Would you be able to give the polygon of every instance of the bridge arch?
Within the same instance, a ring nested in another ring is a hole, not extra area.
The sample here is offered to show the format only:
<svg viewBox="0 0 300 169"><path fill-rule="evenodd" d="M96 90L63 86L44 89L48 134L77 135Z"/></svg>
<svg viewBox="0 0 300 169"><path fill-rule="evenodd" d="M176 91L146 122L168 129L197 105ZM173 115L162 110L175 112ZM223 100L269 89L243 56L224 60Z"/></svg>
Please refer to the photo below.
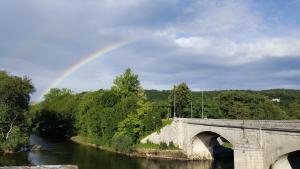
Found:
<svg viewBox="0 0 300 169"><path fill-rule="evenodd" d="M222 145L226 142L232 144L228 139L217 133L212 131L203 131L196 134L196 135L192 137L191 142L191 148L189 157L193 159L208 160L213 160L214 156L214 148Z"/></svg>
<svg viewBox="0 0 300 169"><path fill-rule="evenodd" d="M296 164L293 164L292 159L295 155L295 154L298 155L298 161L300 161L300 136L297 134L293 132L271 132L273 133L266 132L265 135L265 142L269 144L265 144L265 168L269 168L271 169L275 168L280 165L286 165L286 167L284 168L290 169L294 169ZM289 166L290 164L294 166Z"/></svg>
<svg viewBox="0 0 300 169"><path fill-rule="evenodd" d="M283 169L281 168L288 169L296 169L300 168L300 148L299 150L287 153L278 157L275 161L273 161L269 167L269 169Z"/></svg>

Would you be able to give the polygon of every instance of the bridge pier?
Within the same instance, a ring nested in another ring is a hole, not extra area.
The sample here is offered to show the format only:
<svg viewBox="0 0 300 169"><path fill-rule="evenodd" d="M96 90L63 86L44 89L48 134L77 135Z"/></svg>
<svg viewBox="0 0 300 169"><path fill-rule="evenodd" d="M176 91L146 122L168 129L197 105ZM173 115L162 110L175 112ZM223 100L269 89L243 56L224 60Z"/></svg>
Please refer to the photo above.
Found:
<svg viewBox="0 0 300 169"><path fill-rule="evenodd" d="M240 147L234 148L234 169L265 169L264 166L264 160L263 149L250 148L246 147L242 146L244 147Z"/></svg>

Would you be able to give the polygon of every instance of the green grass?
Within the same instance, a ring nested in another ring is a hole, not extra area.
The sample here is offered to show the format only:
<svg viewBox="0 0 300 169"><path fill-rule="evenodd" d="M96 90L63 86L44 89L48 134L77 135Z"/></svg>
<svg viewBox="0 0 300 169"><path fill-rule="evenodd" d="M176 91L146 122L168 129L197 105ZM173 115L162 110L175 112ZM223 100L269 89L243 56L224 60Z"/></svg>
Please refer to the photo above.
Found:
<svg viewBox="0 0 300 169"><path fill-rule="evenodd" d="M155 131L159 133L160 133L160 130L164 127L171 124L172 122L172 120L166 119L162 119L162 123L161 127L157 128Z"/></svg>
<svg viewBox="0 0 300 169"><path fill-rule="evenodd" d="M134 147L138 149L148 149L163 150L180 150L180 148L179 148L172 143L166 144L168 143L161 142L161 144L156 144L148 142L149 143L141 144L143 143L138 144L137 143Z"/></svg>
<svg viewBox="0 0 300 169"><path fill-rule="evenodd" d="M136 143L135 148L146 149L160 149L160 148L159 144L147 143L143 144L139 143L141 144L137 144Z"/></svg>
<svg viewBox="0 0 300 169"><path fill-rule="evenodd" d="M172 120L166 119L162 119L162 127L164 127L171 124L172 122Z"/></svg>
<svg viewBox="0 0 300 169"><path fill-rule="evenodd" d="M234 146L232 144L228 142L224 142L222 146L228 148L232 148Z"/></svg>
<svg viewBox="0 0 300 169"><path fill-rule="evenodd" d="M110 146L106 144L105 143L101 138L95 138L85 137L77 135L78 136L74 136L70 139L76 142L79 142L85 144L83 143L94 144L97 146L100 146L104 148L110 148Z"/></svg>

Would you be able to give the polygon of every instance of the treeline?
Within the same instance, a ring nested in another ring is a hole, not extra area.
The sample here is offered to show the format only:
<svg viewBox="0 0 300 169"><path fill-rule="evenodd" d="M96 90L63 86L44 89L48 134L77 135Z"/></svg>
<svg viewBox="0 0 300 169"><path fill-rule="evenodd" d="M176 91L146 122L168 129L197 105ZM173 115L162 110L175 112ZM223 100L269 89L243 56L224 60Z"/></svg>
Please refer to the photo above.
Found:
<svg viewBox="0 0 300 169"><path fill-rule="evenodd" d="M300 90L282 89L275 89L271 90L254 91L246 90L237 90L215 91L203 91L203 112L204 118L216 118L239 119L278 119L282 120L287 119L300 119ZM184 105L185 109L181 112L177 113L178 116L183 117L193 117L200 118L202 115L202 92L198 91L191 91L190 101ZM170 94L174 90L165 90L161 91L157 90L144 90L150 101L153 101L157 104L167 108L168 110L169 116L173 116L174 109L172 103L174 101L172 97L170 99ZM175 96L175 101L177 105L180 103L177 103Z"/></svg>
<svg viewBox="0 0 300 169"><path fill-rule="evenodd" d="M148 100L140 83L137 75L133 74L131 70L127 69L122 75L116 77L110 90L100 90L92 92L74 93L67 89L52 89L45 97L44 101L31 107L29 120L34 130L46 136L55 137L68 137L76 135L86 138L91 142L95 143L102 146L111 147L121 151L128 151L134 144L138 142L140 138L152 132L162 125L160 107L156 106Z"/></svg>

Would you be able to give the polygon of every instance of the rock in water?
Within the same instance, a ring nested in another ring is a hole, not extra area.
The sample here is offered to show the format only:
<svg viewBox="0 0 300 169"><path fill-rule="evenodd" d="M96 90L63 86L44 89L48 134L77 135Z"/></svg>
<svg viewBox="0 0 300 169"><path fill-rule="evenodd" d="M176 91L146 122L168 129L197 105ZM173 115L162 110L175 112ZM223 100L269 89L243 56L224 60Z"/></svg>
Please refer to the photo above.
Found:
<svg viewBox="0 0 300 169"><path fill-rule="evenodd" d="M42 146L40 145L33 144L35 145L31 145L30 150L33 151L37 151L41 150Z"/></svg>

